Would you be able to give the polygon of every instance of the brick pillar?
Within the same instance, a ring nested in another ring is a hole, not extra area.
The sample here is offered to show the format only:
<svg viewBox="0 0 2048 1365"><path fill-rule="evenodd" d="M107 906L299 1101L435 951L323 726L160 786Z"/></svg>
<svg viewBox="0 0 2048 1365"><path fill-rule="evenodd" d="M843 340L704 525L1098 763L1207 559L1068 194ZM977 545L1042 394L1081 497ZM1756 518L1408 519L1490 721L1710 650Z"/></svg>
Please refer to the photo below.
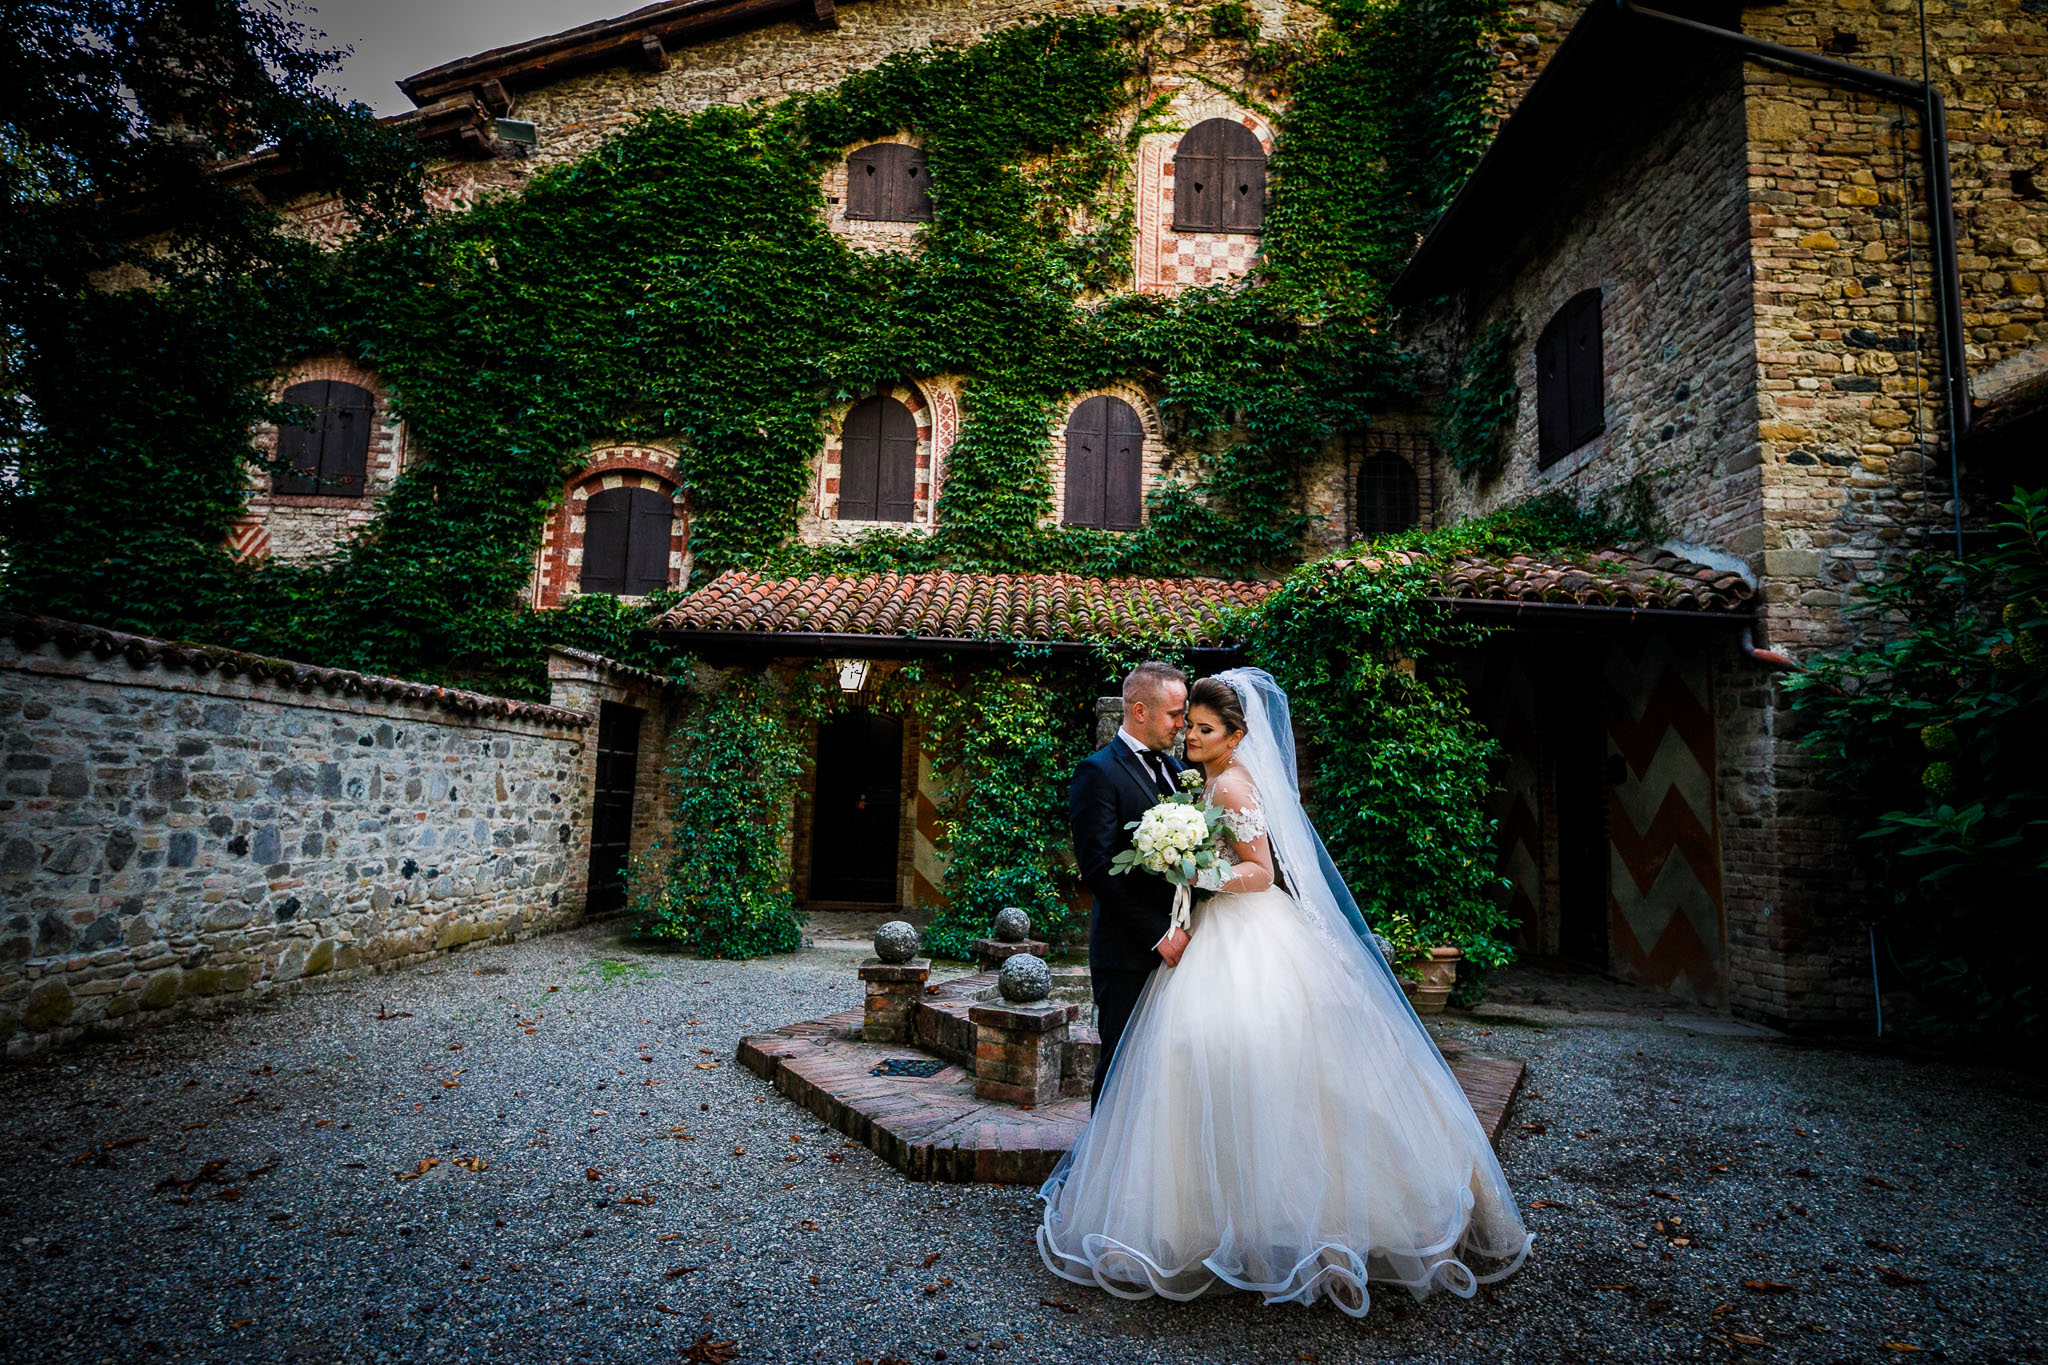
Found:
<svg viewBox="0 0 2048 1365"><path fill-rule="evenodd" d="M906 1043L914 1040L915 1011L923 995L930 968L930 958L920 958L898 964L884 963L878 958L868 958L858 970L866 991L863 1040L869 1043Z"/></svg>
<svg viewBox="0 0 2048 1365"><path fill-rule="evenodd" d="M984 937L973 941L970 946L980 971L997 971L1012 955L1027 954L1043 958L1049 956L1049 942L1034 939L1018 942L1008 942Z"/></svg>
<svg viewBox="0 0 2048 1365"><path fill-rule="evenodd" d="M975 1090L977 1097L1020 1106L1050 1105L1060 1097L1061 1052L1068 1039L1068 1025L1079 1016L1078 1005L1046 1002L1028 1005L1002 1004L977 1005L970 1010L970 1019L976 1027Z"/></svg>

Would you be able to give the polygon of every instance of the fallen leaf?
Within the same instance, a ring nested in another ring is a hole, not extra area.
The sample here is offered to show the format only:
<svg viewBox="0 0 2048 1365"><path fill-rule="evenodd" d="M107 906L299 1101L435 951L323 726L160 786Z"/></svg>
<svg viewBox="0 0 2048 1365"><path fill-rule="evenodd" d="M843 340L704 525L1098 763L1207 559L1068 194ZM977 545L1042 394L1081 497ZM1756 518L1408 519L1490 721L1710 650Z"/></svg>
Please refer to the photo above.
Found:
<svg viewBox="0 0 2048 1365"><path fill-rule="evenodd" d="M415 1170L408 1172L395 1172L396 1179L403 1181L417 1179L439 1165L438 1158L427 1157L420 1160Z"/></svg>
<svg viewBox="0 0 2048 1365"><path fill-rule="evenodd" d="M664 1279L672 1280L701 1269L703 1267L696 1265L674 1267L664 1273Z"/></svg>
<svg viewBox="0 0 2048 1365"><path fill-rule="evenodd" d="M233 1330L250 1325L255 1320L252 1318L246 1318L233 1321L227 1324L228 1330Z"/></svg>
<svg viewBox="0 0 2048 1365"><path fill-rule="evenodd" d="M695 1069L704 1070L715 1069L719 1069L719 1063L704 1063L696 1064Z"/></svg>
<svg viewBox="0 0 2048 1365"><path fill-rule="evenodd" d="M1761 1346L1766 1344L1765 1339L1759 1336L1734 1332L1729 1332L1729 1339L1740 1344L1748 1346Z"/></svg>
<svg viewBox="0 0 2048 1365"><path fill-rule="evenodd" d="M728 1365L738 1357L735 1341L715 1341L707 1334L699 1336L693 1344L682 1351L682 1358L700 1365Z"/></svg>
<svg viewBox="0 0 2048 1365"><path fill-rule="evenodd" d="M1921 1352L1923 1348L1913 1344L1895 1341L1887 1341L1883 1343L1884 1349L1895 1352Z"/></svg>
<svg viewBox="0 0 2048 1365"><path fill-rule="evenodd" d="M1762 1279L1750 1279L1743 1281L1744 1287L1752 1291L1762 1293L1780 1293L1795 1292L1794 1286L1780 1282Z"/></svg>
<svg viewBox="0 0 2048 1365"><path fill-rule="evenodd" d="M1679 1202L1680 1196L1655 1187L1650 1187L1648 1191L1651 1196Z"/></svg>
<svg viewBox="0 0 2048 1365"><path fill-rule="evenodd" d="M1040 1305L1054 1308L1066 1314L1077 1314L1080 1310L1075 1306L1060 1300L1041 1297L1038 1301Z"/></svg>
<svg viewBox="0 0 2048 1365"><path fill-rule="evenodd" d="M1541 1122L1529 1122L1521 1125L1521 1129L1539 1135L1547 1133L1548 1129L1547 1123Z"/></svg>
<svg viewBox="0 0 2048 1365"><path fill-rule="evenodd" d="M935 1264L941 1257L942 1253L938 1252L934 1252L927 1255L922 1262L922 1268L929 1268Z"/></svg>
<svg viewBox="0 0 2048 1365"><path fill-rule="evenodd" d="M1903 1246L1873 1238L1867 1238L1864 1243L1866 1247L1892 1253L1899 1253L1904 1250Z"/></svg>
<svg viewBox="0 0 2048 1365"><path fill-rule="evenodd" d="M1874 1271L1888 1287L1901 1288L1927 1284L1926 1278L1912 1275L1884 1265L1873 1266Z"/></svg>
<svg viewBox="0 0 2048 1365"><path fill-rule="evenodd" d="M586 1180L593 1182L600 1181L603 1177L602 1173L599 1169L592 1167L586 1167Z"/></svg>
<svg viewBox="0 0 2048 1365"><path fill-rule="evenodd" d="M1889 1191L1899 1191L1899 1187L1879 1177L1867 1175L1863 1178L1865 1183L1873 1187Z"/></svg>
<svg viewBox="0 0 2048 1365"><path fill-rule="evenodd" d="M1546 1199L1535 1200L1528 1207L1532 1210L1548 1208L1564 1208L1569 1206L1563 1203Z"/></svg>
<svg viewBox="0 0 2048 1365"><path fill-rule="evenodd" d="M1635 1284L1631 1282L1629 1283L1605 1284L1593 1286L1599 1290L1630 1290L1635 1288Z"/></svg>

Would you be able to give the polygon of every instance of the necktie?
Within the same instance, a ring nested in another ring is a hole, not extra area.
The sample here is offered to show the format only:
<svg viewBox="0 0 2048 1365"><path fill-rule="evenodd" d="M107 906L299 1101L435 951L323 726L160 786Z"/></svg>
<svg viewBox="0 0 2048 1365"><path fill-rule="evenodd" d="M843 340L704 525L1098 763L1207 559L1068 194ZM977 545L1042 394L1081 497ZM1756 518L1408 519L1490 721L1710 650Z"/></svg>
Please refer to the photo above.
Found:
<svg viewBox="0 0 2048 1365"><path fill-rule="evenodd" d="M1171 795L1173 790L1173 782L1166 769L1165 756L1155 750L1148 750L1143 754L1153 774L1156 789L1162 796Z"/></svg>

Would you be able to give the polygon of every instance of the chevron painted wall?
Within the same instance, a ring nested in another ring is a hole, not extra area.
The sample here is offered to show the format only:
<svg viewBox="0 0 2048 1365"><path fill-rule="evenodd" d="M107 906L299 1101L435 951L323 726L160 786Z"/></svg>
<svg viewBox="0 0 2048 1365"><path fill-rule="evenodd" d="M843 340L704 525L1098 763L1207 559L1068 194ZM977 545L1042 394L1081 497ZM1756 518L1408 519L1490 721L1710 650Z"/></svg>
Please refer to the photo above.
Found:
<svg viewBox="0 0 2048 1365"><path fill-rule="evenodd" d="M1613 971L1620 977L1663 988L1705 1004L1722 1000L1725 932L1719 829L1714 788L1715 744L1709 674L1704 657L1659 635L1609 645L1604 664L1603 703L1609 760L1621 759L1620 781L1610 786L1610 945Z"/></svg>
<svg viewBox="0 0 2048 1365"><path fill-rule="evenodd" d="M949 904L943 885L945 862L936 845L938 833L937 789L931 754L920 744L916 744L916 780L914 816L911 904L941 908Z"/></svg>
<svg viewBox="0 0 2048 1365"><path fill-rule="evenodd" d="M1524 659L1517 652L1496 661L1481 694L1489 700L1488 729L1501 742L1507 761L1500 788L1495 792L1493 813L1499 822L1497 871L1509 884L1500 892L1521 928L1521 943L1530 951L1555 952L1556 918L1540 914L1545 904L1543 835L1541 821L1543 793L1538 757L1542 750L1535 691Z"/></svg>

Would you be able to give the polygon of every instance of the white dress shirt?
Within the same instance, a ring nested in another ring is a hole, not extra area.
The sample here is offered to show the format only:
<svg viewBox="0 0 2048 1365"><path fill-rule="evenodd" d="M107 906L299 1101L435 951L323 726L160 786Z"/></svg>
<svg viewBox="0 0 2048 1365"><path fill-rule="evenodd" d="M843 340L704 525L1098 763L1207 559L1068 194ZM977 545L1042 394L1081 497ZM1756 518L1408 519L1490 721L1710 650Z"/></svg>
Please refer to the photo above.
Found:
<svg viewBox="0 0 2048 1365"><path fill-rule="evenodd" d="M1120 727L1117 733L1119 738L1139 758L1140 766L1150 772L1152 766L1146 762L1145 755L1156 752L1135 736L1128 729ZM1159 948L1171 935L1171 928L1154 946L1153 951L1157 952ZM1169 783L1173 780L1171 772L1168 776Z"/></svg>

